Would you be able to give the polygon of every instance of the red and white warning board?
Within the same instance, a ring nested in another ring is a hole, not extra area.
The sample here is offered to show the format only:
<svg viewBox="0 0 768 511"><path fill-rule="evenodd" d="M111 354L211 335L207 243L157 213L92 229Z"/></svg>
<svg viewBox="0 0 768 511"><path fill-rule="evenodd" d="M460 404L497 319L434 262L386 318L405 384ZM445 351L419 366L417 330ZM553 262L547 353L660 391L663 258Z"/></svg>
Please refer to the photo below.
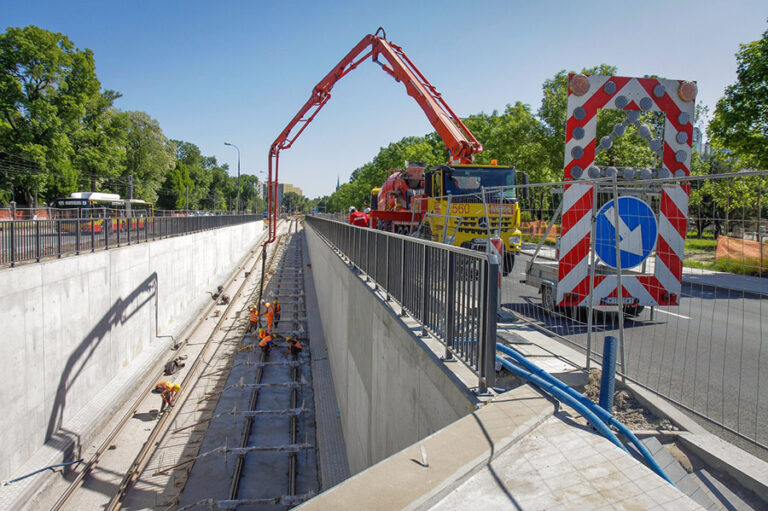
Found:
<svg viewBox="0 0 768 511"><path fill-rule="evenodd" d="M590 276L589 267L592 218L595 197L593 180L616 174L620 184L637 184L638 180L688 176L690 171L696 84L690 81L612 76L587 76L578 74L569 76L564 174L566 185L563 198L562 234L560 240L557 303L562 306L585 306L589 304ZM689 185L670 181L662 185L658 214L658 229L652 273L627 275L622 271L622 297L638 305L677 305L681 288L682 264L688 213ZM650 149L659 156L661 167L657 169L630 169L602 168L595 165L595 158L600 151L609 149L616 137L622 136L629 125L635 125L638 134L648 140ZM610 302L610 297L617 297L617 276L596 273L593 285L593 305ZM627 112L626 121L616 125L611 133L597 140L597 114L602 108ZM653 129L642 122L642 112L660 112L665 115L663 133L654 133ZM620 240L624 242L620 229L616 227Z"/></svg>

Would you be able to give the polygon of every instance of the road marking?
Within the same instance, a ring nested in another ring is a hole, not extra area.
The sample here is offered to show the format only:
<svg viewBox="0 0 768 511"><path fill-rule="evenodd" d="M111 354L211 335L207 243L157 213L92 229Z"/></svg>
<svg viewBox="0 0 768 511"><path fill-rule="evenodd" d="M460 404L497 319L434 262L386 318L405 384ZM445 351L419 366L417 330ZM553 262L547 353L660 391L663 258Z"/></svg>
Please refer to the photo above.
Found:
<svg viewBox="0 0 768 511"><path fill-rule="evenodd" d="M671 312L664 310L656 308L655 311L674 316L684 319L688 320L692 320L691 319L690 317Z"/></svg>

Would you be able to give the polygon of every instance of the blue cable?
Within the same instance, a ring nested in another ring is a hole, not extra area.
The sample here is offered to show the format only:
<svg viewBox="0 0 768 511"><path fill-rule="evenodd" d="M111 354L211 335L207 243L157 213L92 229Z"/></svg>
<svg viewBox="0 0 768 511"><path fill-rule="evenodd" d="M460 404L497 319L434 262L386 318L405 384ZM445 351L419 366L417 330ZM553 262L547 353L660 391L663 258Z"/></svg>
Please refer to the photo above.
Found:
<svg viewBox="0 0 768 511"><path fill-rule="evenodd" d="M626 452L626 448L618 439L612 431L590 410L561 389L526 370L497 355L496 360L500 362L506 369L518 375L544 390L560 401L573 408L586 418L590 424L594 427L606 438L618 447Z"/></svg>
<svg viewBox="0 0 768 511"><path fill-rule="evenodd" d="M579 392L562 382L541 368L530 362L527 358L510 348L501 344L497 343L497 349L512 358L524 368L544 380L560 389L589 409L603 421L609 425L616 427L638 450L648 463L651 469L664 479L674 486L676 486L645 446L629 429L612 415L604 409Z"/></svg>

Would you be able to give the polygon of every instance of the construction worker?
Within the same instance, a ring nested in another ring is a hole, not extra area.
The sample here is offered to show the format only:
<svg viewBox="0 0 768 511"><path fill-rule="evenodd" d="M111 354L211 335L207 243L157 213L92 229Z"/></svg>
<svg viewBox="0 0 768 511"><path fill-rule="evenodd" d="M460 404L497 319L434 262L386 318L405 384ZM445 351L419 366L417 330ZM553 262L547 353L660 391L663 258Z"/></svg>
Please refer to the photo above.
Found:
<svg viewBox="0 0 768 511"><path fill-rule="evenodd" d="M357 226L364 227L368 227L367 216L365 213L358 211L354 207L350 207L350 213L349 220L350 224Z"/></svg>
<svg viewBox="0 0 768 511"><path fill-rule="evenodd" d="M277 300L275 299L272 304L272 308L274 312L274 326L277 327L279 323L281 315L281 307Z"/></svg>
<svg viewBox="0 0 768 511"><path fill-rule="evenodd" d="M166 406L171 407L175 401L176 394L180 389L180 385L170 382L166 381L162 381L157 384L155 391L161 394L162 401L160 409L160 414L165 410Z"/></svg>
<svg viewBox="0 0 768 511"><path fill-rule="evenodd" d="M266 299L263 303L264 310L263 308L262 314L265 316L267 323L267 327L266 325L267 330L271 331L274 325L274 310L270 303Z"/></svg>
<svg viewBox="0 0 768 511"><path fill-rule="evenodd" d="M289 352L294 360L298 358L298 354L299 355L303 348L300 342L295 338L288 337L286 340L289 342Z"/></svg>
<svg viewBox="0 0 768 511"><path fill-rule="evenodd" d="M262 350L263 351L268 354L270 350L272 345L273 337L270 330L265 331L262 328L260 331L260 338L259 345Z"/></svg>
<svg viewBox="0 0 768 511"><path fill-rule="evenodd" d="M257 306L252 304L249 308L250 313L249 318L249 326L247 332L258 329L259 321L259 316Z"/></svg>

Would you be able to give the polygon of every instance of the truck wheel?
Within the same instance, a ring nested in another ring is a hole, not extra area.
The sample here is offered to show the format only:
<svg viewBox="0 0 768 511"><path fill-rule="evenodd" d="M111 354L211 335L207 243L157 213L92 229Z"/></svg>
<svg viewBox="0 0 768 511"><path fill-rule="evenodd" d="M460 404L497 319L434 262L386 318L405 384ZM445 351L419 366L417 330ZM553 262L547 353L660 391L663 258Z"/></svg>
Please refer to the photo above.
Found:
<svg viewBox="0 0 768 511"><path fill-rule="evenodd" d="M432 233L431 228L429 224L425 224L423 227L422 232L422 238L429 241L432 241Z"/></svg>
<svg viewBox="0 0 768 511"><path fill-rule="evenodd" d="M556 312L555 300L552 288L544 284L541 288L541 294L542 304L544 309L547 314L552 315Z"/></svg>
<svg viewBox="0 0 768 511"><path fill-rule="evenodd" d="M503 276L507 276L510 272L511 273L514 267L515 258L515 254L510 252L504 253L503 268Z"/></svg>

